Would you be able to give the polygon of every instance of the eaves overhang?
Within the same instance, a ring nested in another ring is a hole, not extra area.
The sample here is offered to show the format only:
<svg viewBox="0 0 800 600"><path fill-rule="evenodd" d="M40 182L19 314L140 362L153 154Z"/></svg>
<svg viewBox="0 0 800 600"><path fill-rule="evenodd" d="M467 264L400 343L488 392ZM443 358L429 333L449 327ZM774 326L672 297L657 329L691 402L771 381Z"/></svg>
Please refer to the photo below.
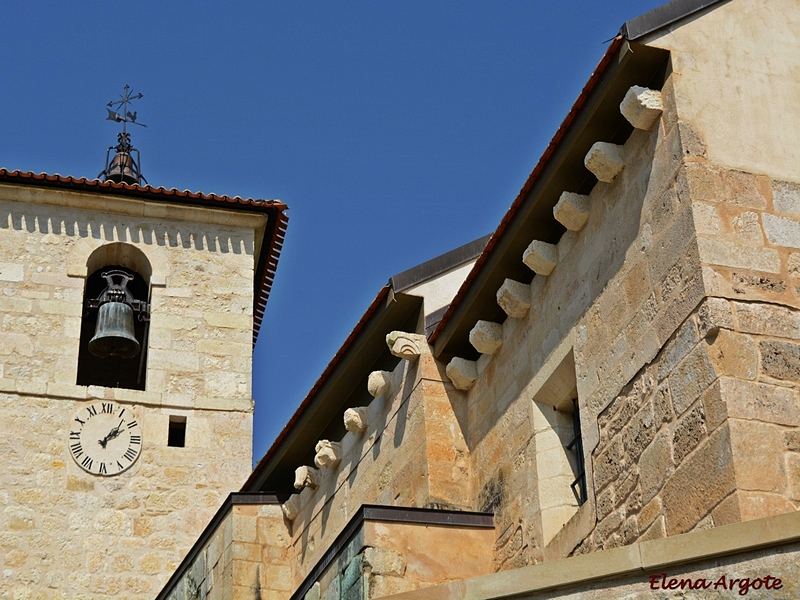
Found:
<svg viewBox="0 0 800 600"><path fill-rule="evenodd" d="M477 320L501 322L507 317L496 303L496 292L506 278L529 283L534 275L522 262L522 255L533 238L555 244L566 229L554 219L553 209L563 191L588 194L597 182L595 176L585 168L584 159L591 146L598 141L622 144L634 129L619 112L619 104L630 86L637 85L660 89L668 63L669 52L628 41L618 35L611 43L603 57L506 214L434 332L429 337L436 358L445 362L455 355L473 359L479 356L468 340L469 332Z"/></svg>
<svg viewBox="0 0 800 600"><path fill-rule="evenodd" d="M242 487L242 492L267 490L276 493L294 492L294 471L299 465L313 465L316 443L322 439L340 440L344 435L343 413L348 408L367 405L372 399L367 390L367 378L373 370L393 370L401 360L391 354L385 340L386 334L394 330L415 331L419 324L422 307L422 298L392 291L388 285L383 287L273 443Z"/></svg>
<svg viewBox="0 0 800 600"><path fill-rule="evenodd" d="M278 200L261 200L180 190L161 187L132 185L110 181L19 171L0 168L0 183L55 189L60 189L107 196L127 198L217 209L266 214L267 222L256 263L254 276L253 345L256 342L275 275L288 224L287 205Z"/></svg>

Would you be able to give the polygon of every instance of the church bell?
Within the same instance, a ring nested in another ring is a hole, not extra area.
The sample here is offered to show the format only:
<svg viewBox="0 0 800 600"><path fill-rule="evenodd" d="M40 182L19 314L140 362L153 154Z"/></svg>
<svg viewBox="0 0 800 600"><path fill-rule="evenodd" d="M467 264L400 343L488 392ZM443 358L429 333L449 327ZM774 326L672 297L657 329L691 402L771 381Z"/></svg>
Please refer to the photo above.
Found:
<svg viewBox="0 0 800 600"><path fill-rule="evenodd" d="M89 352L99 358L117 357L131 358L140 353L141 346L135 335L134 318L136 314L140 320L145 321L149 319L149 308L147 303L134 298L127 285L135 277L129 273L118 269L112 269L101 274L108 284L98 298L87 300L87 309L97 310L96 332L88 344Z"/></svg>
<svg viewBox="0 0 800 600"><path fill-rule="evenodd" d="M131 358L138 354L140 350L140 345L134 334L134 317L132 307L124 302L106 302L99 307L96 329L95 334L88 344L89 351L94 355L100 358L114 357Z"/></svg>

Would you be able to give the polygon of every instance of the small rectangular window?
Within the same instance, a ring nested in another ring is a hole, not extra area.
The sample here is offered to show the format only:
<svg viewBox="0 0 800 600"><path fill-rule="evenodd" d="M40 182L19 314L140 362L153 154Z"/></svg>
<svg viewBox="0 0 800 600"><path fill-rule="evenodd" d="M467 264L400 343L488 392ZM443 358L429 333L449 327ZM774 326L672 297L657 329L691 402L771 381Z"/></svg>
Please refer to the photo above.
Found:
<svg viewBox="0 0 800 600"><path fill-rule="evenodd" d="M169 418L168 442L168 446L173 447L185 447L186 427L186 417L182 416L172 415Z"/></svg>

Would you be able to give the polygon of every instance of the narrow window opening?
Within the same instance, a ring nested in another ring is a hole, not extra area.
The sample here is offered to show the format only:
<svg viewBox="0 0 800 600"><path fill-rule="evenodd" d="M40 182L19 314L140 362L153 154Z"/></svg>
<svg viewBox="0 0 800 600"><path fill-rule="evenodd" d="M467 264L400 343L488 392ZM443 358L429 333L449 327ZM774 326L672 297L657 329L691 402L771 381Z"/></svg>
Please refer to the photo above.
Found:
<svg viewBox="0 0 800 600"><path fill-rule="evenodd" d="M186 429L187 418L183 416L170 415L169 419L168 440L168 446L173 447L185 447Z"/></svg>
<svg viewBox="0 0 800 600"><path fill-rule="evenodd" d="M572 416L573 438L571 442L565 446L568 453L569 462L572 468L575 478L570 486L579 506L584 504L587 499L587 489L584 460L582 441L578 399L573 397L572 402L573 407Z"/></svg>

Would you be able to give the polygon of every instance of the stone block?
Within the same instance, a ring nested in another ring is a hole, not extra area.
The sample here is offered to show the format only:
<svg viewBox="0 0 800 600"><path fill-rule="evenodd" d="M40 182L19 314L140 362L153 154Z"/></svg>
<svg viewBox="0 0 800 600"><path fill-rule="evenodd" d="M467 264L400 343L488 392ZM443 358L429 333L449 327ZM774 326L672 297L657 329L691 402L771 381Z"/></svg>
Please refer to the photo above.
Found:
<svg viewBox="0 0 800 600"><path fill-rule="evenodd" d="M314 459L315 465L319 468L333 468L337 466L341 460L341 444L337 442L332 442L328 440L321 440L316 445L315 450L316 454Z"/></svg>
<svg viewBox="0 0 800 600"><path fill-rule="evenodd" d="M584 226L588 218L590 209L588 196L570 192L563 192L553 210L554 217L569 230L579 232Z"/></svg>
<svg viewBox="0 0 800 600"><path fill-rule="evenodd" d="M509 317L516 318L523 318L528 312L531 306L531 293L529 285L510 279L505 279L503 283L497 292L496 296L498 304Z"/></svg>
<svg viewBox="0 0 800 600"><path fill-rule="evenodd" d="M707 355L703 345L698 345L676 368L669 377L669 388L673 406L678 417L684 413L705 390L709 387L716 377L713 366Z"/></svg>
<svg viewBox="0 0 800 600"><path fill-rule="evenodd" d="M702 303L698 310L698 325L699 333L702 338L717 334L720 328L724 328L734 330L734 325L733 314L730 302L723 298L708 297Z"/></svg>
<svg viewBox="0 0 800 600"><path fill-rule="evenodd" d="M522 259L525 265L539 275L550 275L557 263L558 259L558 250L557 246L537 240L533 240L524 252Z"/></svg>
<svg viewBox="0 0 800 600"><path fill-rule="evenodd" d="M755 382L743 381L733 377L723 377L719 379L721 399L725 407L725 417L765 422L788 426L800 426L800 396L797 390Z"/></svg>
<svg viewBox="0 0 800 600"><path fill-rule="evenodd" d="M783 442L780 429L772 425L748 421L729 419L731 447L736 474L737 487L741 489L775 492L783 492L786 480L783 453Z"/></svg>
<svg viewBox="0 0 800 600"><path fill-rule="evenodd" d="M794 248L800 248L800 220L776 216L766 212L761 214L764 231L770 243L779 246Z"/></svg>
<svg viewBox="0 0 800 600"><path fill-rule="evenodd" d="M773 204L777 212L800 216L800 186L796 183L780 181L772 181L773 200Z"/></svg>
<svg viewBox="0 0 800 600"><path fill-rule="evenodd" d="M587 169L595 175L599 181L607 183L612 183L622 171L625 165L623 157L623 147L619 145L603 142L596 142L590 149L585 158L584 163Z"/></svg>
<svg viewBox="0 0 800 600"><path fill-rule="evenodd" d="M350 408L345 411L343 419L346 430L356 434L362 433L368 426L369 407L356 407L354 408Z"/></svg>
<svg viewBox="0 0 800 600"><path fill-rule="evenodd" d="M720 239L713 239L698 237L697 241L700 259L705 263L729 267L773 273L780 273L780 257L776 249L745 246L737 242Z"/></svg>
<svg viewBox="0 0 800 600"><path fill-rule="evenodd" d="M370 570L372 574L401 576L405 573L406 565L402 554L395 550L385 548L367 547L364 551L362 560L364 568Z"/></svg>
<svg viewBox="0 0 800 600"><path fill-rule="evenodd" d="M761 367L764 374L777 379L798 382L800 382L800 344L773 340L765 340L758 343L761 355Z"/></svg>
<svg viewBox="0 0 800 600"><path fill-rule="evenodd" d="M22 282L24 278L24 270L22 264L2 262L4 263L0 263L0 281L15 282Z"/></svg>
<svg viewBox="0 0 800 600"><path fill-rule="evenodd" d="M706 351L710 362L717 375L731 375L743 379L754 380L757 375L759 358L755 343L749 336L733 332L726 329L721 329L717 336L708 339Z"/></svg>
<svg viewBox="0 0 800 600"><path fill-rule="evenodd" d="M503 345L503 330L502 325L488 321L479 320L472 329L469 334L469 340L473 347L480 353L492 355Z"/></svg>
<svg viewBox="0 0 800 600"><path fill-rule="evenodd" d="M738 322L738 330L745 333L749 333L800 340L800 311L787 306L780 306L771 304L748 302L733 302Z"/></svg>
<svg viewBox="0 0 800 600"><path fill-rule="evenodd" d="M636 129L646 130L650 129L663 112L663 105L660 91L654 90L639 86L632 86L626 94L620 106L620 112Z"/></svg>
<svg viewBox="0 0 800 600"><path fill-rule="evenodd" d="M674 466L670 441L667 432L663 432L655 438L653 442L642 452L639 462L642 501L646 503L650 502L666 481Z"/></svg>
<svg viewBox="0 0 800 600"><path fill-rule="evenodd" d="M662 495L667 533L672 535L689 531L723 499L734 490L737 484L733 458L731 454L731 444L730 431L726 425L714 431L702 444L698 451L691 454L664 483Z"/></svg>
<svg viewBox="0 0 800 600"><path fill-rule="evenodd" d="M299 513L300 505L300 499L298 493L289 497L289 499L281 505L282 512L286 518L291 521L295 519Z"/></svg>
<svg viewBox="0 0 800 600"><path fill-rule="evenodd" d="M700 404L686 414L676 426L673 435L673 455L676 464L679 464L690 452L696 448L707 433L705 422L705 416L702 404Z"/></svg>
<svg viewBox="0 0 800 600"><path fill-rule="evenodd" d="M462 390L469 390L474 384L478 376L476 362L467 360L459 357L454 357L448 364L446 368L446 374L456 388Z"/></svg>
<svg viewBox="0 0 800 600"><path fill-rule="evenodd" d="M378 370L371 372L368 378L367 386L369 394L376 398L387 394L391 385L391 372Z"/></svg>
<svg viewBox="0 0 800 600"><path fill-rule="evenodd" d="M295 489L309 488L313 490L318 488L319 482L318 471L312 467L306 466L296 468L294 485Z"/></svg>

